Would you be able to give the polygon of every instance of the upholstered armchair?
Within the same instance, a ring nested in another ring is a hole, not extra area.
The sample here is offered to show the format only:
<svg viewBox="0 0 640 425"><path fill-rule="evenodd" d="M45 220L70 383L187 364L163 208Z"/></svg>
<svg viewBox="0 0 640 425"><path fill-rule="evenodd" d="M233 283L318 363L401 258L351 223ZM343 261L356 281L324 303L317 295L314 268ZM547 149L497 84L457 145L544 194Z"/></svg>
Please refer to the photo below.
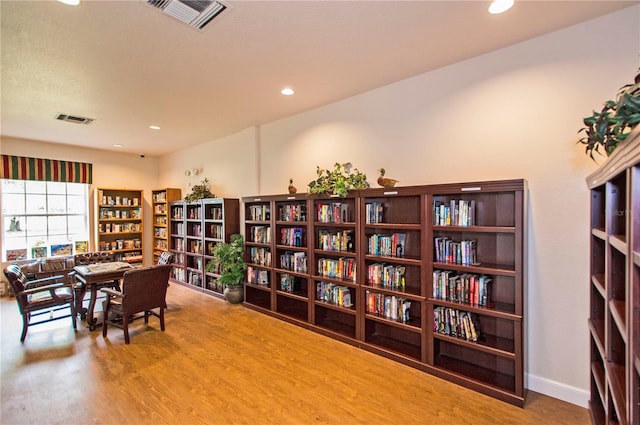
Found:
<svg viewBox="0 0 640 425"><path fill-rule="evenodd" d="M130 343L128 326L130 322L143 317L146 324L149 322L149 315L159 317L161 330L165 331L164 312L166 305L165 301L171 265L155 265L148 267L133 269L124 273L121 292L108 288L102 288L101 291L108 295L103 305L103 337L107 337L107 329L109 325L121 326L124 330L125 344ZM112 316L121 316L121 324L117 321L109 321L110 312Z"/></svg>
<svg viewBox="0 0 640 425"><path fill-rule="evenodd" d="M65 284L63 275L28 281L18 265L13 264L4 268L4 274L8 280L17 301L20 313L23 319L23 327L20 340L22 344L27 336L28 327L65 318L71 317L73 329L77 329L73 290ZM71 315L60 314L67 306Z"/></svg>

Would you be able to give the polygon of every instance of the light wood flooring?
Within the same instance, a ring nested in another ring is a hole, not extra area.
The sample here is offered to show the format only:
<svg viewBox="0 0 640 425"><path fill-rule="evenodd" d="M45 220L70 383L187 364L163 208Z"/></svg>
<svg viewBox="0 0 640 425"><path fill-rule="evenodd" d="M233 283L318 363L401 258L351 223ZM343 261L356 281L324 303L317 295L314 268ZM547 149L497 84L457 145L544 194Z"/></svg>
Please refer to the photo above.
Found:
<svg viewBox="0 0 640 425"><path fill-rule="evenodd" d="M1 364L0 423L4 425L31 424L300 424L462 424L573 425L589 423L588 410L530 391L524 409L501 402L387 359L237 305L232 305L172 283L167 296L166 332L161 333L157 319L152 317L148 326L137 320L131 328L131 345L125 345L122 330L112 326L104 340L100 330L90 332L82 321L76 334L72 331L69 319L30 328L24 346L19 341L21 322L14 298L0 298L1 342Z"/></svg>

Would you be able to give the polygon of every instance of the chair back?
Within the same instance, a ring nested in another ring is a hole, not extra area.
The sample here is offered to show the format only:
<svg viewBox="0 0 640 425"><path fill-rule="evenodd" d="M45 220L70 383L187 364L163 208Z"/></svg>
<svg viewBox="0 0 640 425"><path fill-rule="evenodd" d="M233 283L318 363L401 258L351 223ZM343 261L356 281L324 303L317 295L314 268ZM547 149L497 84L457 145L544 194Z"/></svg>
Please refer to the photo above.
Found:
<svg viewBox="0 0 640 425"><path fill-rule="evenodd" d="M130 314L165 306L165 301L171 265L156 265L152 266L130 270L124 273L122 284L122 293L125 295L122 302L123 312Z"/></svg>
<svg viewBox="0 0 640 425"><path fill-rule="evenodd" d="M110 262L114 262L114 254L111 252L106 252L102 251L100 252L96 252L76 254L74 257L74 265L85 265L99 263Z"/></svg>
<svg viewBox="0 0 640 425"><path fill-rule="evenodd" d="M27 301L27 297L24 295L19 295L27 288L27 278L24 274L19 266L15 264L11 264L5 268L3 272L9 283L18 303L21 312L23 311L26 305Z"/></svg>

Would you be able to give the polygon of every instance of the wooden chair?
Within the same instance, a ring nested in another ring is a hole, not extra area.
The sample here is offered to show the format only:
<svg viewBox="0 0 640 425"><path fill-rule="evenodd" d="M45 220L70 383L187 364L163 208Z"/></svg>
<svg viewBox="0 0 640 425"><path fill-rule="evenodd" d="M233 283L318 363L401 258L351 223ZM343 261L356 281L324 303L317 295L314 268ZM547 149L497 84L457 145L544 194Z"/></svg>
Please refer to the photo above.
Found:
<svg viewBox="0 0 640 425"><path fill-rule="evenodd" d="M13 264L6 267L3 271L8 280L17 301L23 320L23 327L20 342L24 342L29 326L40 324L69 317L69 315L54 314L69 306L73 329L77 329L74 295L72 288L65 284L63 275L49 277L36 280L28 281L18 265ZM40 319L32 322L32 318Z"/></svg>
<svg viewBox="0 0 640 425"><path fill-rule="evenodd" d="M100 289L107 294L103 309L103 337L107 336L108 325L112 324L123 328L126 344L130 343L128 328L129 322L143 317L146 324L150 314L159 318L161 330L165 331L164 312L166 305L165 301L171 265L157 265L153 266L135 269L125 272L122 282L122 292L107 288ZM109 312L122 317L122 323L109 322ZM143 313L143 315L133 316L138 313ZM159 309L158 314L153 309Z"/></svg>

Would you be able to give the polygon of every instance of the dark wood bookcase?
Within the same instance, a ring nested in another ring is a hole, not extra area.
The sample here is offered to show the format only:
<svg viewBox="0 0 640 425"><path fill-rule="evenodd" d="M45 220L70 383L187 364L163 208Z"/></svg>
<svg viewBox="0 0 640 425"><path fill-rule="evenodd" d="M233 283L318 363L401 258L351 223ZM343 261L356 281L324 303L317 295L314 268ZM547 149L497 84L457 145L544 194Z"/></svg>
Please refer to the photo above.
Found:
<svg viewBox="0 0 640 425"><path fill-rule="evenodd" d="M526 268L526 182L521 180L368 189L350 193L344 198L304 194L243 197L246 260L249 266L245 288L245 306L428 372L518 406L523 406L526 394L524 386L524 303ZM460 282L455 296L445 296L433 283L437 275ZM467 260L439 258L438 243L446 243ZM440 221L440 213L449 207L457 213L455 222ZM478 303L478 294L469 295L469 288L484 288L485 297ZM437 318L444 320L447 333L439 332ZM301 263L307 268L294 268Z"/></svg>
<svg viewBox="0 0 640 425"><path fill-rule="evenodd" d="M181 199L181 190L176 188L165 188L152 190L153 235L153 263L156 264L162 252L169 251L169 226L170 216L169 205L170 203Z"/></svg>
<svg viewBox="0 0 640 425"><path fill-rule="evenodd" d="M591 194L590 252L590 314L588 324L590 332L590 391L590 411L593 424L640 424L640 132L638 127L625 143L618 147L600 168L586 179Z"/></svg>
<svg viewBox="0 0 640 425"><path fill-rule="evenodd" d="M170 251L174 254L171 281L223 299L223 287L218 281L218 273L205 271L206 264L212 258L210 254L212 248L219 242L230 242L231 235L239 232L239 199L225 198L207 198L194 202L188 202L178 201L169 203L170 222Z"/></svg>

